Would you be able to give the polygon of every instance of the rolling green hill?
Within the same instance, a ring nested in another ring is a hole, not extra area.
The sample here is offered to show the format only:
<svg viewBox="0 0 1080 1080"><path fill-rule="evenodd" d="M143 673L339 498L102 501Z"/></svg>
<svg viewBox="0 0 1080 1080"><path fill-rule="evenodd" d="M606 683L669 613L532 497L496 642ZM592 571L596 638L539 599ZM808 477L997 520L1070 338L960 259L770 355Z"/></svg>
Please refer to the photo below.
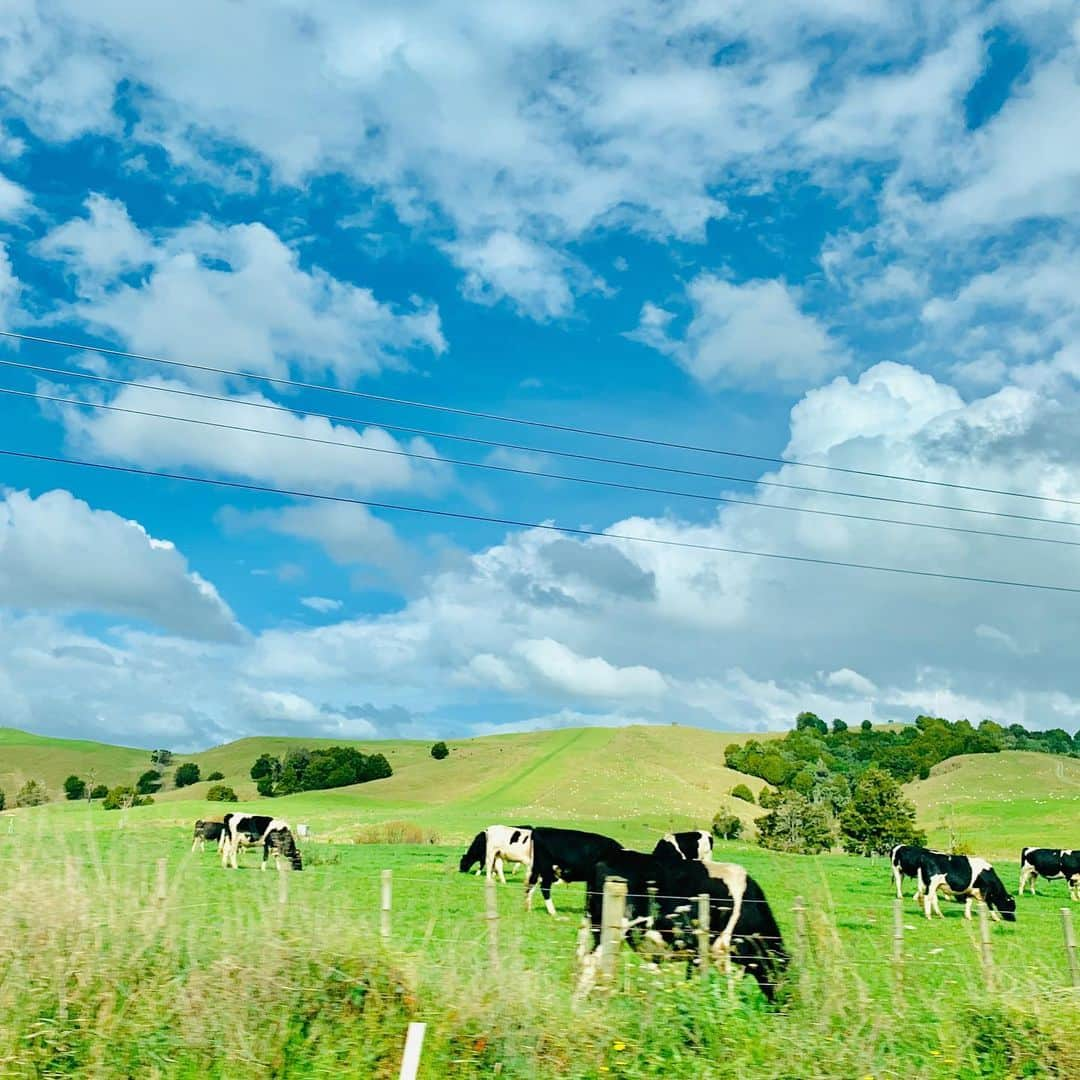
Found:
<svg viewBox="0 0 1080 1080"><path fill-rule="evenodd" d="M205 775L219 770L246 805L270 805L257 797L248 773L252 762L262 753L279 755L296 746L353 745L366 752L384 752L395 771L391 778L348 788L304 793L272 801L277 814L307 822L322 838L352 839L359 825L391 819L408 819L455 843L492 820L525 823L554 822L606 829L630 842L668 828L707 825L718 808L734 811L749 824L760 811L728 794L740 781L759 793L763 783L724 766L724 747L749 736L672 725L566 729L450 741L451 755L441 762L430 758L430 743L412 740L356 741L327 739L247 738L177 760L195 760ZM954 837L990 857L1015 857L1022 845L1075 846L1075 823L1080 817L1080 761L1041 753L1005 752L952 758L935 767L927 780L907 785L931 844L946 847ZM85 776L92 767L100 783L130 782L150 765L148 751L89 742L53 739L0 728L0 784L12 802L17 785L29 776L44 780L58 801L53 810L86 811L59 801L62 781L70 772ZM222 805L204 802L207 782L158 794L155 805L131 813L131 824L174 824L222 812Z"/></svg>

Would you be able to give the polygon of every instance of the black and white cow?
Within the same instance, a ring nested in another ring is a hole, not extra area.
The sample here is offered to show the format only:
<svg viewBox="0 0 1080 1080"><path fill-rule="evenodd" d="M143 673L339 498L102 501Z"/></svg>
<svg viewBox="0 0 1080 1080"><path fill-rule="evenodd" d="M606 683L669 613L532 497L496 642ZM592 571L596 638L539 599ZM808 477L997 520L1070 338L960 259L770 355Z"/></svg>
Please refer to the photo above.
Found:
<svg viewBox="0 0 1080 1080"><path fill-rule="evenodd" d="M600 940L604 884L610 876L626 880L627 892L624 924L631 946L684 954L691 963L697 963L695 927L699 894L710 896L710 956L724 970L732 961L754 976L767 999L773 1001L779 980L789 961L779 929L760 885L741 867L734 864L713 864L692 860L677 861L624 849L598 863L588 889L587 910L594 948L591 956L584 958L580 992L587 990L595 976ZM736 903L730 884L740 893Z"/></svg>
<svg viewBox="0 0 1080 1080"><path fill-rule="evenodd" d="M274 855L276 868L281 869L281 859L285 858L294 870L303 870L302 859L289 825L284 820L268 816L234 812L224 815L225 836L221 848L222 866L237 869L240 848L262 845L263 851L261 869L265 870L270 853Z"/></svg>
<svg viewBox="0 0 1080 1080"><path fill-rule="evenodd" d="M590 880L597 864L604 858L622 850L622 845L613 839L600 834L560 828L537 827L532 830L533 859L527 883L526 908L531 911L533 895L539 883L547 911L554 917L556 912L551 899L551 886L558 880L569 882Z"/></svg>
<svg viewBox="0 0 1080 1080"><path fill-rule="evenodd" d="M216 844L220 849L225 832L224 822L220 820L200 820L196 821L193 834L192 853L198 848L203 853L207 841Z"/></svg>
<svg viewBox="0 0 1080 1080"><path fill-rule="evenodd" d="M1050 880L1060 878L1066 881L1071 899L1080 901L1080 849L1047 849L1026 847L1022 850L1020 864L1021 868L1018 892L1023 895L1029 883L1033 896L1036 892L1035 884L1038 877Z"/></svg>
<svg viewBox="0 0 1080 1080"><path fill-rule="evenodd" d="M667 834L654 847L653 854L661 857L668 856L686 860L691 859L706 862L711 859L713 850L713 836L706 830L694 830Z"/></svg>
<svg viewBox="0 0 1080 1080"><path fill-rule="evenodd" d="M477 834L459 863L459 870L464 873L479 864L478 872L485 872L489 880L494 872L502 883L506 883L503 868L504 862L524 866L527 873L532 868L532 826L517 826L491 825Z"/></svg>
<svg viewBox="0 0 1080 1080"><path fill-rule="evenodd" d="M973 900L980 900L986 904L993 918L1015 921L1016 901L1007 891L990 863L982 858L926 852L922 857L918 870L919 890L922 895L924 913L929 920L934 912L943 918L938 901L938 892L942 889L965 901L964 917L970 920Z"/></svg>
<svg viewBox="0 0 1080 1080"><path fill-rule="evenodd" d="M925 860L925 856L930 855L936 856L945 854L921 846L903 845L897 845L892 848L890 858L894 880L896 888L897 899L903 899L902 888L902 877L912 877L916 882L916 890L913 895L916 900L920 900L922 894L919 882L919 868Z"/></svg>

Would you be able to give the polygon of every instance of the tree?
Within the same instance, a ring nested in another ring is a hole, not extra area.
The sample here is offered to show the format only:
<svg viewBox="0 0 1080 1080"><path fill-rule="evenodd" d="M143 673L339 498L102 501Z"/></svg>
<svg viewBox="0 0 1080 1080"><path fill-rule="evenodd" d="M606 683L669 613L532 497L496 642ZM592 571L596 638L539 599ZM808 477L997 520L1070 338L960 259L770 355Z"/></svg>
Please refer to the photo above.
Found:
<svg viewBox="0 0 1080 1080"><path fill-rule="evenodd" d="M749 787L745 784L740 783L733 788L731 792L732 797L752 804L756 803L753 793Z"/></svg>
<svg viewBox="0 0 1080 1080"><path fill-rule="evenodd" d="M167 767L172 763L174 755L172 751L165 749L158 749L151 752L151 763L158 766Z"/></svg>
<svg viewBox="0 0 1080 1080"><path fill-rule="evenodd" d="M850 801L840 815L839 821L843 847L847 852L864 855L885 854L898 844L922 845L925 841L925 833L915 827L915 807L903 794L899 784L885 771L872 766L856 782Z"/></svg>
<svg viewBox="0 0 1080 1080"><path fill-rule="evenodd" d="M832 725L832 730L834 734L842 734L848 730L848 726L845 721L839 718L834 718Z"/></svg>
<svg viewBox="0 0 1080 1080"><path fill-rule="evenodd" d="M6 803L6 795L2 789L0 789L0 811L4 810Z"/></svg>
<svg viewBox="0 0 1080 1080"><path fill-rule="evenodd" d="M174 775L174 780L176 788L181 788L200 782L200 770L198 765L193 762L187 762L178 767Z"/></svg>
<svg viewBox="0 0 1080 1080"><path fill-rule="evenodd" d="M714 815L712 823L712 833L717 839L733 840L738 838L742 830L742 821L738 816L720 811Z"/></svg>
<svg viewBox="0 0 1080 1080"><path fill-rule="evenodd" d="M871 732L873 727L872 722L868 719L864 719L861 723L860 727L862 731L867 733Z"/></svg>
<svg viewBox="0 0 1080 1080"><path fill-rule="evenodd" d="M19 790L16 795L16 807L31 807L46 804L49 800L48 791L43 783L35 779L28 779Z"/></svg>
<svg viewBox="0 0 1080 1080"><path fill-rule="evenodd" d="M224 774L219 771L214 771L207 776L206 780L210 782L224 780Z"/></svg>
<svg viewBox="0 0 1080 1080"><path fill-rule="evenodd" d="M205 798L209 801L237 802L238 798L233 788L222 784L214 784L207 790Z"/></svg>
<svg viewBox="0 0 1080 1080"><path fill-rule="evenodd" d="M65 780L63 785L66 799L70 801L76 801L82 799L86 793L86 782L77 776L72 774Z"/></svg>
<svg viewBox="0 0 1080 1080"><path fill-rule="evenodd" d="M828 728L825 722L812 712L805 711L799 713L796 718L796 731L806 730L815 731L823 735L827 734Z"/></svg>
<svg viewBox="0 0 1080 1080"><path fill-rule="evenodd" d="M136 790L139 795L149 795L158 791L161 787L162 773L154 768L143 773L139 778L136 784Z"/></svg>
<svg viewBox="0 0 1080 1080"><path fill-rule="evenodd" d="M104 784L97 784L91 790L89 798L95 800L104 799L108 794L108 787Z"/></svg>
<svg viewBox="0 0 1080 1080"><path fill-rule="evenodd" d="M450 752L444 741L438 741L432 745L430 752L432 757L436 760L442 760L449 756Z"/></svg>
<svg viewBox="0 0 1080 1080"><path fill-rule="evenodd" d="M118 785L108 790L103 803L103 810L115 810L152 804L154 800L150 795L140 796L131 785Z"/></svg>
<svg viewBox="0 0 1080 1080"><path fill-rule="evenodd" d="M255 761L250 770L250 775L253 780L259 780L265 777L270 777L272 781L277 779L280 775L282 766L280 760L267 753L263 753Z"/></svg>
<svg viewBox="0 0 1080 1080"><path fill-rule="evenodd" d="M270 776L266 775L259 778L256 785L258 794L265 797L272 797L275 795L274 782Z"/></svg>
<svg viewBox="0 0 1080 1080"><path fill-rule="evenodd" d="M768 787L764 787L759 794L758 801L759 805L765 809L776 809L780 804L782 800L782 794L774 788Z"/></svg>
<svg viewBox="0 0 1080 1080"><path fill-rule="evenodd" d="M759 844L770 849L803 854L815 854L829 850L833 845L835 839L829 815L824 807L813 803L804 796L796 792L786 792L779 806L756 821Z"/></svg>

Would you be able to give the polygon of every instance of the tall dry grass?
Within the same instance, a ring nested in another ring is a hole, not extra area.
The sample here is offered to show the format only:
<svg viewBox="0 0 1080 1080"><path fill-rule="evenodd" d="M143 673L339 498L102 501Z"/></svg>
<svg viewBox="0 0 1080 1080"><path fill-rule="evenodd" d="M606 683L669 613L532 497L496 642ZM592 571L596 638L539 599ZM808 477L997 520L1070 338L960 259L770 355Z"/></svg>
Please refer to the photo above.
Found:
<svg viewBox="0 0 1080 1080"><path fill-rule="evenodd" d="M322 897L315 917L303 909L296 887L287 905L279 904L275 874L208 875L191 861L173 870L160 896L155 868L96 856L87 861L45 849L41 861L3 862L4 901L0 908L0 1077L28 1077L387 1077L396 1076L408 1020L429 1021L422 1075L537 1077L904 1077L1080 1077L1080 995L1053 987L1037 964L1015 975L999 971L1000 989L990 994L977 963L956 965L945 981L936 968L910 965L898 990L882 987L891 977L886 959L879 970L847 953L835 926L822 910L811 913L782 1005L770 1010L750 984L687 977L679 964L653 974L627 954L614 993L572 1005L573 982L566 959L573 937L555 924L505 921L498 963L491 966L479 917L457 935L436 931L403 950L382 946L370 923ZM537 948L536 932L549 934L550 949Z"/></svg>

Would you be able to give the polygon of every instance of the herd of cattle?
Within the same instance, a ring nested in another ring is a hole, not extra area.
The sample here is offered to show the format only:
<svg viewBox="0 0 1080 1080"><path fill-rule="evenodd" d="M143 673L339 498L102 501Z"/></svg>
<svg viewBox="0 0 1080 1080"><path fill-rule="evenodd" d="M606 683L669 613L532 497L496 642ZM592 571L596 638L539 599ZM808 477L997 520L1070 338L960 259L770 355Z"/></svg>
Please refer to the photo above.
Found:
<svg viewBox="0 0 1080 1080"><path fill-rule="evenodd" d="M459 862L460 872L478 871L505 882L504 866L524 867L526 878L526 907L530 909L538 886L549 914L556 915L550 892L557 881L586 883L590 947L581 949L582 987L586 989L595 977L599 958L603 898L609 878L627 883L623 932L630 945L656 958L665 954L686 956L690 964L697 963L697 897L709 897L709 956L724 971L734 962L755 978L767 999L772 1000L789 959L780 932L762 888L740 864L713 861L712 835L704 831L669 833L659 840L651 853L637 852L602 834L550 827L492 825L478 833ZM902 899L904 877L916 879L914 898L928 919L941 913L938 897L942 891L965 903L965 917L970 919L973 901L983 902L993 918L1015 921L1017 904L987 859L938 852L921 847L901 845L892 849L890 861L898 899ZM191 850L216 842L223 867L237 868L241 849L262 846L262 870L272 854L279 869L283 858L297 871L303 863L289 824L275 817L233 812L218 821L197 821ZM1037 879L1065 879L1071 899L1080 900L1080 850L1023 848L1018 893L1034 892Z"/></svg>

